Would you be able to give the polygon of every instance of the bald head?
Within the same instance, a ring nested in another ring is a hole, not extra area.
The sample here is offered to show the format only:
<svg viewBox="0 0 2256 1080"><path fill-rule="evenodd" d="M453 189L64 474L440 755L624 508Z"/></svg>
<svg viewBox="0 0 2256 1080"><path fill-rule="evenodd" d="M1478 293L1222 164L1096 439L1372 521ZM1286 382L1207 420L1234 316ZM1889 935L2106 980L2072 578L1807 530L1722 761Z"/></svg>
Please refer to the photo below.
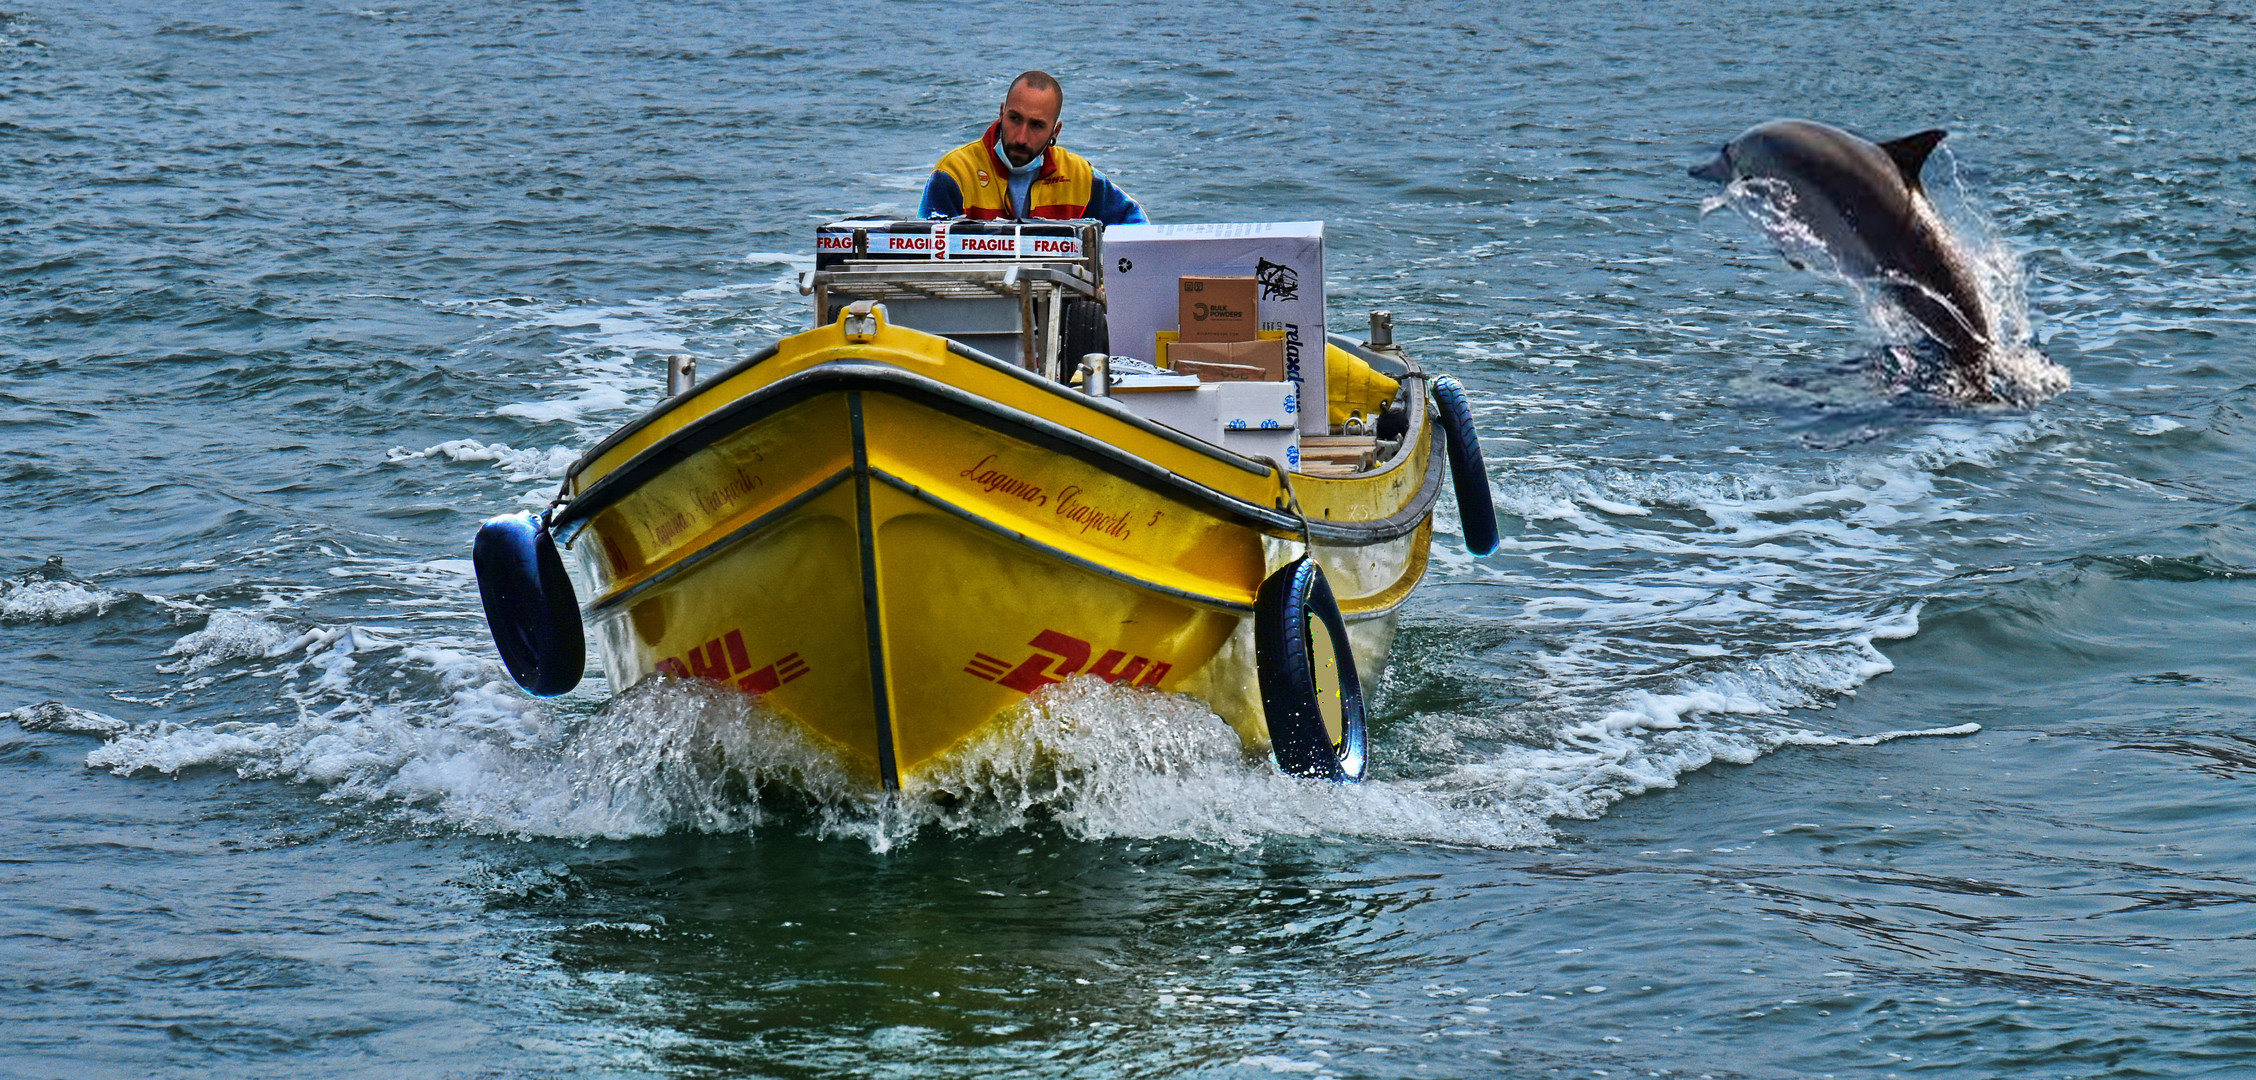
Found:
<svg viewBox="0 0 2256 1080"><path fill-rule="evenodd" d="M1010 93L1023 88L1042 93L1054 94L1061 107L1063 96L1062 87L1054 77L1042 70L1029 70L1018 75L1006 90L1006 101Z"/></svg>
<svg viewBox="0 0 2256 1080"><path fill-rule="evenodd" d="M1032 70L1021 74L1010 84L999 114L999 133L1005 156L1013 166L1025 166L1055 142L1059 133L1063 98L1062 88L1054 78L1042 71Z"/></svg>

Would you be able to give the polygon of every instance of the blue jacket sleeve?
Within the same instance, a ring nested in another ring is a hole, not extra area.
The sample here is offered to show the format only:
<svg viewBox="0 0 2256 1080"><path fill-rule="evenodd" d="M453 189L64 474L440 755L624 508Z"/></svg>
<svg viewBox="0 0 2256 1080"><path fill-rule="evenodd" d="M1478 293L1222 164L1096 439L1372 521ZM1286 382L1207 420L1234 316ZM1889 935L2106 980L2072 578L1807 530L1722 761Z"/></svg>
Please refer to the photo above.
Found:
<svg viewBox="0 0 2256 1080"><path fill-rule="evenodd" d="M1148 219L1140 204L1099 172L1095 177L1087 213L1107 225L1148 223Z"/></svg>
<svg viewBox="0 0 2256 1080"><path fill-rule="evenodd" d="M919 213L924 219L956 217L962 215L962 200L961 193L953 177L944 172L936 170L929 179L923 195Z"/></svg>

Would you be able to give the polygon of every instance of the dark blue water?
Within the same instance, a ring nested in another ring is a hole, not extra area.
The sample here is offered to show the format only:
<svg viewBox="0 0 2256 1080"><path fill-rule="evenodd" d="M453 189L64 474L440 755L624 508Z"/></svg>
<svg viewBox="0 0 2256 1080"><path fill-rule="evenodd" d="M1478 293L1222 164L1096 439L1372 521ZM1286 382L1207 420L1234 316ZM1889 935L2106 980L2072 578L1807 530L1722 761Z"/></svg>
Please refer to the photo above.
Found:
<svg viewBox="0 0 2256 1080"><path fill-rule="evenodd" d="M0 705L0 1069L0 1076L1167 1076L2198 1077L2256 1072L2253 632L2256 628L2255 31L2235 5L1662 4L1244 9L1087 5L92 4L20 0L0 13ZM1256 769L1196 702L1071 685L992 744L947 804L858 799L759 736L768 720L741 700L676 685L534 703L507 685L479 620L466 542L484 516L545 502L578 451L659 398L667 352L724 364L806 324L796 281L814 224L839 213L911 211L930 162L983 126L1013 72L1040 65L1066 82L1065 137L1166 221L1326 220L1335 330L1387 308L1413 352L1471 387L1507 541L1481 561L1444 535L1377 696L1373 783L1339 790ZM1796 270L1684 169L1754 122L1803 115L1881 137L1949 128L1926 180L2024 332L2073 382L2026 409L1970 409L1896 392L1876 366L1885 335L1846 284Z"/></svg>

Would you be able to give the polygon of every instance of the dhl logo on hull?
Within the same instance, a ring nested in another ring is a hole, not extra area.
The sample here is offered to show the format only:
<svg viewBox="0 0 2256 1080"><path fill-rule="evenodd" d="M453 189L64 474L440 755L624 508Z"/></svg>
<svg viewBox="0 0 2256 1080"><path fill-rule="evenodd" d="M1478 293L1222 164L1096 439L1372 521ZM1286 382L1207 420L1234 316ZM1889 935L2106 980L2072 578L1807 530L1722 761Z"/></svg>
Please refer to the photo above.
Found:
<svg viewBox="0 0 2256 1080"><path fill-rule="evenodd" d="M672 657L663 658L654 666L657 672L686 678L693 677L724 683L733 682L737 688L749 693L766 694L809 673L812 669L795 651L761 668L753 669L741 631L733 630L689 651L687 661Z"/></svg>
<svg viewBox="0 0 2256 1080"><path fill-rule="evenodd" d="M1085 671L1110 683L1155 688L1172 669L1171 664L1141 656L1130 656L1120 649L1109 649L1091 665L1090 659L1094 650L1090 642L1047 628L1028 642L1037 651L1014 666L1005 660L978 651L963 670L968 674L1027 694Z"/></svg>
<svg viewBox="0 0 2256 1080"><path fill-rule="evenodd" d="M1083 673L1114 683L1153 689L1172 671L1173 664L1111 648L1097 656L1091 642L1046 628L1027 643L1036 651L1016 664L983 652L977 652L962 670L976 677L1026 694ZM741 630L732 630L688 651L687 658L664 657L653 667L656 672L683 678L697 678L732 685L748 693L765 694L811 673L811 667L796 651L754 670Z"/></svg>

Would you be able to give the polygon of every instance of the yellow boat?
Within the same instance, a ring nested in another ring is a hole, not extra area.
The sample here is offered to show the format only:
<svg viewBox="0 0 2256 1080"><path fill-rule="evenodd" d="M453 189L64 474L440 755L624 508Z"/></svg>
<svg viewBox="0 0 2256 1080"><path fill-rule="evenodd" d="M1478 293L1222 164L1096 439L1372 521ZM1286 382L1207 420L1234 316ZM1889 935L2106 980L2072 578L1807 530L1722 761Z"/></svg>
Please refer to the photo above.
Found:
<svg viewBox="0 0 2256 1080"><path fill-rule="evenodd" d="M1108 357L1094 354L1078 385L1060 379L1061 307L1102 294L1071 274L1033 275L1029 266L955 266L946 279L1014 300L1027 315L1009 331L1033 347L1011 360L890 319L886 303L842 300L835 280L816 301L826 320L667 398L581 456L548 510L489 521L473 546L490 625L513 675L534 693L557 694L579 680L581 620L591 625L611 687L623 689L655 674L722 681L761 698L874 788L916 790L930 768L1044 688L1077 676L1199 697L1236 730L1250 753L1272 752L1287 771L1340 780L1360 779L1367 761L1360 689L1383 668L1399 611L1427 566L1432 510L1453 451L1468 490L1471 546L1493 548L1493 515L1460 393L1447 381L1436 396L1451 425L1437 431L1428 376L1387 342L1327 344L1328 412L1350 434L1302 441L1300 470L1247 456L1141 415L1109 390ZM574 551L589 598L580 609L550 539ZM933 268L877 266L875 277L894 280Z"/></svg>

